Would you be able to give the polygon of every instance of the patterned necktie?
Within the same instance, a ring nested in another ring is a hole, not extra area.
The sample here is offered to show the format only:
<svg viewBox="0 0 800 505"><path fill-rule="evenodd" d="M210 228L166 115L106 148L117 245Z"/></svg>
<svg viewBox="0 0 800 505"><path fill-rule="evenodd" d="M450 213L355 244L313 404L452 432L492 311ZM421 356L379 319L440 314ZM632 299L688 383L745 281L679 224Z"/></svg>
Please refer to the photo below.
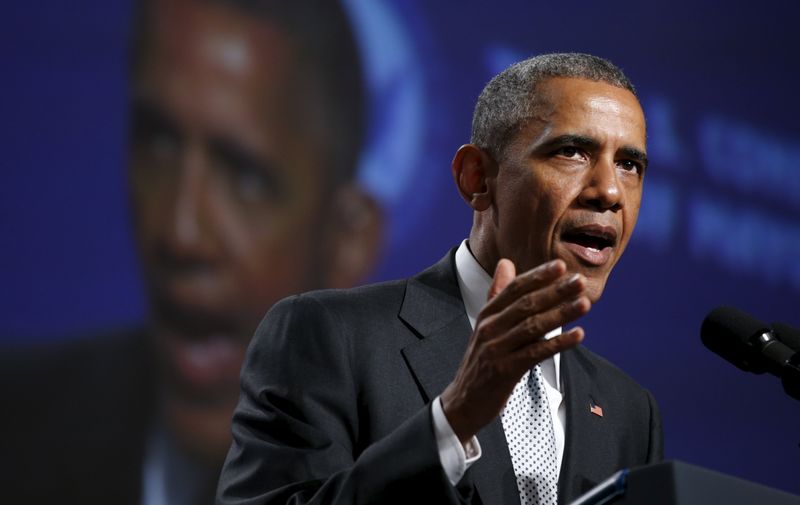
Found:
<svg viewBox="0 0 800 505"><path fill-rule="evenodd" d="M526 373L515 387L502 414L501 419L512 460L522 505L555 505L557 501L557 488L558 474L555 439L551 415L544 386L544 380L539 364Z"/></svg>

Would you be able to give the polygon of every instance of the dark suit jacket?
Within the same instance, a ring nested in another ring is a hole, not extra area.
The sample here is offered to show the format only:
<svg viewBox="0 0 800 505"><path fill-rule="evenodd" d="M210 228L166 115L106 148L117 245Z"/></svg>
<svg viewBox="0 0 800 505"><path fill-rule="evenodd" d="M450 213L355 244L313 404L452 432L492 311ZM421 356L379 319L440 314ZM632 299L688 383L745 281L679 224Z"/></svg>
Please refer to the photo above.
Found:
<svg viewBox="0 0 800 505"><path fill-rule="evenodd" d="M440 466L429 403L452 381L472 331L458 290L453 251L442 261L413 278L343 291L321 291L285 299L272 309L258 328L242 370L242 394L232 422L234 441L223 470L217 499L219 504L298 503L450 503L517 504L520 500L501 422L497 419L477 434L484 453L453 489ZM619 469L660 460L662 449L660 418L652 396L619 370L583 347L562 353L562 376L567 406L566 443L559 487L561 504L569 501ZM603 418L589 412L592 402L603 407Z"/></svg>

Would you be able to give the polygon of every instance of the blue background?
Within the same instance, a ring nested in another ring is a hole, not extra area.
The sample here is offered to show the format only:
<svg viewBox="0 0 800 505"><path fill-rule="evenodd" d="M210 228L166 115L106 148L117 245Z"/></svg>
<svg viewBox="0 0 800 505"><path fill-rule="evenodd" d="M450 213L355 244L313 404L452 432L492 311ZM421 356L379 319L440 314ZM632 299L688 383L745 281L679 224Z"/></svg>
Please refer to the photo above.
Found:
<svg viewBox="0 0 800 505"><path fill-rule="evenodd" d="M665 421L666 455L800 494L800 404L783 394L778 379L742 373L702 348L698 325L710 308L723 303L739 306L760 319L800 326L800 126L798 122L798 4L787 2L547 2L447 2L351 0L347 3L362 47L370 93L372 131L362 157L361 183L379 198L390 220L383 259L373 279L407 276L432 263L467 235L472 218L450 182L449 160L459 145L468 141L472 107L486 80L512 62L542 51L583 51L607 57L624 69L638 88L648 121L650 165L639 223L630 246L601 301L581 323L587 330L586 345L619 365L656 395ZM56 341L96 330L138 324L145 318L145 304L131 231L125 178L127 65L126 46L132 8L129 2L46 0L14 4L0 22L2 177L0 188L0 333L4 342Z"/></svg>

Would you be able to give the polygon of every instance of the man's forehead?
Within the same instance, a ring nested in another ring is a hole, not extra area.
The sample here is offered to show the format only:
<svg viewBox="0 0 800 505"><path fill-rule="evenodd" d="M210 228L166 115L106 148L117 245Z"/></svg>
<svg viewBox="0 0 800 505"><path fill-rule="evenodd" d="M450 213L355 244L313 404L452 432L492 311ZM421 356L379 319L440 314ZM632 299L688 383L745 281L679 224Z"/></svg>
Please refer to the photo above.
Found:
<svg viewBox="0 0 800 505"><path fill-rule="evenodd" d="M639 149L645 149L646 131L644 116L637 98L628 90L604 82L578 78L553 77L539 83L533 94L530 106L529 122L520 129L530 135L534 134L542 141L566 135L589 138L601 141L617 138Z"/></svg>
<svg viewBox="0 0 800 505"><path fill-rule="evenodd" d="M244 13L229 6L208 4L201 2L157 2L149 18L149 27L144 29L145 40L152 46L151 51L157 55L170 56L173 60L187 62L201 58L216 65L216 70L220 72L245 74L260 69L269 68L272 73L286 66L293 56L293 43L282 27L268 19L249 17Z"/></svg>
<svg viewBox="0 0 800 505"><path fill-rule="evenodd" d="M593 101L604 101L609 104L616 103L640 107L637 97L629 90L604 81L598 81L577 77L549 77L537 83L531 94L530 110L540 116L546 116L556 112L583 104L586 97L591 96Z"/></svg>

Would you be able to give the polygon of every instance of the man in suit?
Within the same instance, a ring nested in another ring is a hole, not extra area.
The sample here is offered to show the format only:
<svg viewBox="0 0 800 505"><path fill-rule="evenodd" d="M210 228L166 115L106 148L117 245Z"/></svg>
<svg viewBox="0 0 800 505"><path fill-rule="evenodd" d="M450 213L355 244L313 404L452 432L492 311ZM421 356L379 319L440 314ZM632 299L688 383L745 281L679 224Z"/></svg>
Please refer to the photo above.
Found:
<svg viewBox="0 0 800 505"><path fill-rule="evenodd" d="M471 143L459 148L451 166L458 191L474 212L470 238L431 268L409 279L342 291L314 292L280 301L263 320L250 347L242 373L242 394L233 418L233 441L220 481L217 503L545 503L568 502L618 469L659 460L662 449L660 418L652 396L612 365L579 345L585 335L579 326L563 332L559 328L587 313L602 293L609 274L626 247L638 215L646 166L645 121L632 85L619 69L601 58L576 53L539 56L514 65L493 79L482 92L474 113Z"/></svg>

